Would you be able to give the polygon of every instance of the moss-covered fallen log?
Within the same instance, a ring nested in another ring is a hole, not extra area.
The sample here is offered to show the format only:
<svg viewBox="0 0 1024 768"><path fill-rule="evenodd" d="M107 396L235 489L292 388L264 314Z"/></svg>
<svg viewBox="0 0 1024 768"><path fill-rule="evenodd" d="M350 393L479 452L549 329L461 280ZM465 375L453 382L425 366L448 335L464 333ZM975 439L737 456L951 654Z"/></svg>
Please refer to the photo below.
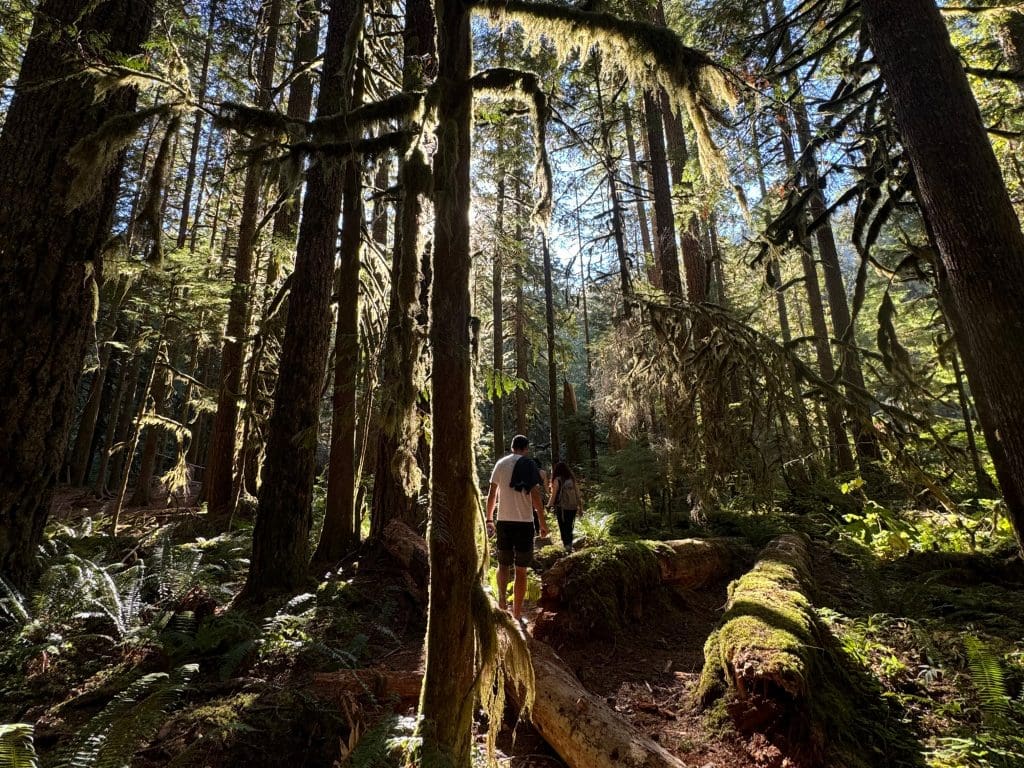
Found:
<svg viewBox="0 0 1024 768"><path fill-rule="evenodd" d="M765 547L753 569L730 585L728 602L722 624L709 638L705 647L705 661L698 694L704 706L726 695L728 711L742 731L761 730L792 718L795 713L806 710L815 651L820 647L816 615L808 595L810 580L810 563L806 540L796 535L785 535L774 540Z"/></svg>
<svg viewBox="0 0 1024 768"><path fill-rule="evenodd" d="M542 610L536 621L535 636L544 639L557 640L596 634L610 636L627 621L639 619L643 615L645 606L662 599L662 586L690 589L698 588L714 580L727 577L736 563L746 559L749 550L741 543L727 539L687 539L667 542L643 541L608 544L582 550L560 560L544 573L539 604Z"/></svg>
<svg viewBox="0 0 1024 768"><path fill-rule="evenodd" d="M642 733L609 706L604 699L586 690L565 663L543 642L531 638L529 643L535 676L535 697L530 718L539 732L570 768L684 768L685 764Z"/></svg>
<svg viewBox="0 0 1024 768"><path fill-rule="evenodd" d="M884 766L922 766L921 748L907 728L902 713L883 698L876 679L846 654L818 617L811 599L813 585L809 542L800 535L785 535L772 540L762 551L753 569L731 584L723 622L705 644L705 664L696 696L703 707L721 707L741 732L762 734L796 765L842 765L852 768Z"/></svg>

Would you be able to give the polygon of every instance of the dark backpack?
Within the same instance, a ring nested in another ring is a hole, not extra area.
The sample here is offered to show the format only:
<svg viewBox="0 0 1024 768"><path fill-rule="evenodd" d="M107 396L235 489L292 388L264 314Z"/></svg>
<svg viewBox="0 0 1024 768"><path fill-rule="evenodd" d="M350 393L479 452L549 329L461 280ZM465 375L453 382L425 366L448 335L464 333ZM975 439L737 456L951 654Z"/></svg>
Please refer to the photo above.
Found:
<svg viewBox="0 0 1024 768"><path fill-rule="evenodd" d="M521 456L514 466L509 485L513 490L526 493L531 492L534 487L541 484L541 478L538 466L531 457Z"/></svg>
<svg viewBox="0 0 1024 768"><path fill-rule="evenodd" d="M572 479L567 478L561 481L559 488L557 505L564 510L577 510L579 507L579 497L575 483Z"/></svg>

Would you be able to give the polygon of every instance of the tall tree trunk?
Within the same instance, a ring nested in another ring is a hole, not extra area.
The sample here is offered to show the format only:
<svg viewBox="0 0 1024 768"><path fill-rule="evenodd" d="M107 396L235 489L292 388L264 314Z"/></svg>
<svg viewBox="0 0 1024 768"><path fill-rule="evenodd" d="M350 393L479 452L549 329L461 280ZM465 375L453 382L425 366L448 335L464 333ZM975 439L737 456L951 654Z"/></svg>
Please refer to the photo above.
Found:
<svg viewBox="0 0 1024 768"><path fill-rule="evenodd" d="M177 237L177 248L183 248L188 238L190 224L194 227L191 217L192 213L192 198L196 175L197 162L205 114L201 111L196 111L194 121L188 162L182 198L182 204ZM205 102L208 87L210 67L218 9L218 0L210 0L207 12L207 24L204 50L196 96L197 101L201 104Z"/></svg>
<svg viewBox="0 0 1024 768"><path fill-rule="evenodd" d="M75 171L68 162L69 151L108 120L134 111L135 91L121 88L97 101L91 79L80 74L90 63L136 54L147 37L152 19L152 0L110 0L98 3L81 0L46 0L39 7L0 138L0 389L4 394L0 401L0 570L17 584L25 585L34 575L36 553L47 517L51 487L63 461L82 363L95 311L97 283L101 278L103 245L108 236L118 189L120 162L90 181L92 187L75 201L70 196ZM92 50L95 39L104 41L100 50Z"/></svg>
<svg viewBox="0 0 1024 768"><path fill-rule="evenodd" d="M334 371L331 436L325 518L318 545L313 558L316 563L324 565L334 564L358 544L359 532L356 527L355 510L356 456L355 451L356 395L360 356L359 335L359 305L360 253L363 216L361 161L349 158L344 169L340 257L337 285L338 305L334 352ZM356 105L361 97L358 85L352 103Z"/></svg>
<svg viewBox="0 0 1024 768"><path fill-rule="evenodd" d="M543 257L546 331L549 408L549 432L551 444L550 448L552 465L560 461L560 442L558 404L557 396L558 388L557 366L556 361L553 290L553 280L550 250L546 233L541 233L540 237Z"/></svg>
<svg viewBox="0 0 1024 768"><path fill-rule="evenodd" d="M623 317L627 319L631 316L634 301L629 259L625 242L623 208L619 194L616 162L612 147L611 136L612 124L606 112L601 86L601 63L600 54L593 52L595 67L595 92L601 140L602 158L611 206L612 235L618 258L623 309Z"/></svg>
<svg viewBox="0 0 1024 768"><path fill-rule="evenodd" d="M516 290L515 289L514 348L517 380L524 382L529 381L529 350L526 324L527 324L524 286L525 278L523 266L517 262L514 270ZM528 407L529 403L526 387L521 386L516 389L514 401L515 409L516 432L520 435L529 435ZM515 237L515 243L522 244L523 234L521 219L518 212L519 203L521 199L521 188L518 173L514 177L513 198L517 207Z"/></svg>
<svg viewBox="0 0 1024 768"><path fill-rule="evenodd" d="M417 503L426 462L418 462L421 416L418 402L422 378L422 361L426 327L429 261L422 233L430 190L430 170L421 145L416 142L401 160L398 171L400 195L396 216L391 289L382 366L381 418L376 456L370 537L379 538L390 519L397 518L419 532L423 530L425 518ZM429 77L436 73L436 40L433 10L429 0L407 0L404 39L403 87L408 90L422 88Z"/></svg>
<svg viewBox="0 0 1024 768"><path fill-rule="evenodd" d="M255 602L275 593L286 593L301 588L308 581L309 541L319 410L330 337L330 303L333 281L338 219L342 202L344 162L326 154L316 159L308 172L291 295L273 410L270 421L250 568L242 596ZM360 0L342 0L330 8L322 81L317 104L318 116L335 115L347 107L352 87L352 64L356 52L345 48L353 24L362 29L363 8Z"/></svg>
<svg viewBox="0 0 1024 768"><path fill-rule="evenodd" d="M480 610L476 535L479 512L472 440L472 374L469 324L471 319L469 226L472 95L469 80L472 65L470 9L466 0L439 0L435 3L438 35L437 149L433 166L434 194L436 216L430 338L433 350L430 515L428 530L431 579L426 639L426 664L420 705L423 767L470 768L472 716L476 698L474 689L476 648L473 616L466 614Z"/></svg>
<svg viewBox="0 0 1024 768"><path fill-rule="evenodd" d="M296 31L293 70L303 72L292 80L289 90L286 114L289 118L297 120L308 120L311 113L315 77L311 64L316 58L320 30L318 0L299 0L296 9L298 27ZM268 260L267 279L268 290L280 280L284 252L293 250L298 231L301 200L301 186L291 193L290 199L279 208L275 215L273 225L273 246ZM288 194L287 181L283 172L278 187L278 194Z"/></svg>
<svg viewBox="0 0 1024 768"><path fill-rule="evenodd" d="M633 192L642 244L645 252L645 265L648 270L653 270L654 266L654 254L647 212L644 200L644 186L641 179L640 166L637 153L631 107L628 103L623 106L624 130L630 164L631 179L633 187ZM648 275L652 284L657 284L657 280L653 279L653 272L649 271Z"/></svg>
<svg viewBox="0 0 1024 768"><path fill-rule="evenodd" d="M671 298L678 299L684 298L675 233L675 227L664 136L659 105L653 94L646 90L643 95L644 113L648 146L654 205L655 255L661 282L660 288Z"/></svg>
<svg viewBox="0 0 1024 768"><path fill-rule="evenodd" d="M810 239L805 232L805 222L801 220L800 244L799 248L812 329L814 334L816 356L821 377L830 383L835 377L835 366L829 341L830 336L824 312L824 306ZM855 467L853 455L851 451L841 409L833 396L826 393L825 408L825 417L829 434L830 450L836 468L840 471L852 471ZM794 168L797 160L788 119L782 117L783 124L780 138L787 167Z"/></svg>
<svg viewBox="0 0 1024 768"><path fill-rule="evenodd" d="M492 304L493 342L492 359L494 388L492 400L493 414L493 453L495 460L503 456L506 449L504 430L503 397L502 393L504 372L503 273L504 227L504 212L506 181L504 168L500 168L497 189L495 236L495 248L492 260ZM498 156L503 152L503 146L499 143Z"/></svg>
<svg viewBox="0 0 1024 768"><path fill-rule="evenodd" d="M217 407L203 487L203 493L211 516L227 519L232 507L239 405L242 394L242 379L245 342L252 298L253 264L258 238L257 230L263 174L261 136L252 140L254 154L246 170L233 281L221 358L221 367ZM270 0L265 22L267 30L256 91L256 105L263 110L269 108L272 101L273 78L276 62L282 0Z"/></svg>
<svg viewBox="0 0 1024 768"><path fill-rule="evenodd" d="M887 86L898 126L914 169L924 209L933 228L943 267L938 280L946 283L952 305L951 320L963 346L966 371L977 399L988 403L978 410L1018 543L1024 550L1024 386L1024 313L1024 238L976 103L940 13L933 0L863 0L862 9L881 73Z"/></svg>

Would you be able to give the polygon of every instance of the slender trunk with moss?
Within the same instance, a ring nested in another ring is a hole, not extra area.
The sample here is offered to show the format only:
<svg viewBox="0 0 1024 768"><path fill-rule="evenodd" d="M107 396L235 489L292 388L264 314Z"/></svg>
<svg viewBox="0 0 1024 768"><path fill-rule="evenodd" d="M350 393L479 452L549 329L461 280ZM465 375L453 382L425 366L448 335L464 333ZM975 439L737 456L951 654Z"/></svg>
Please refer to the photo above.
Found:
<svg viewBox="0 0 1024 768"><path fill-rule="evenodd" d="M157 465L158 455L165 433L160 427L152 425L147 429L140 460L140 467L135 489L129 502L131 506L145 506L151 503L152 482ZM150 390L153 403L153 413L157 416L164 416L166 412L166 400L170 383L170 375L168 370L164 368L160 360L154 365L160 369L153 374L153 382Z"/></svg>
<svg viewBox="0 0 1024 768"><path fill-rule="evenodd" d="M423 225L428 214L427 201L430 191L430 170L421 144L417 141L400 161L398 176L400 195L396 216L391 288L385 341L382 357L382 380L380 428L376 454L370 536L377 539L391 519L396 518L421 532L425 524L424 515L417 502L426 462L418 460L421 438L419 396L421 390L429 275ZM429 0L407 0L404 38L403 87L407 90L421 89L436 72L436 48L435 21Z"/></svg>
<svg viewBox="0 0 1024 768"><path fill-rule="evenodd" d="M547 355L550 448L552 466L560 460L560 441L558 403L557 399L558 385L555 339L553 288L553 279L550 249L547 236L544 232L540 235L543 259L545 307L545 320Z"/></svg>
<svg viewBox="0 0 1024 768"><path fill-rule="evenodd" d="M147 408L148 400L152 391L155 374L160 364L160 358L164 353L162 341L158 341L146 378L143 384L143 390L133 414L128 432L125 437L122 453L123 459L120 474L116 475L117 481L116 491L111 510L111 535L116 537L118 533L119 521L125 498L134 458L142 428L142 424Z"/></svg>
<svg viewBox="0 0 1024 768"><path fill-rule="evenodd" d="M317 156L308 172L289 308L273 411L268 427L267 444L249 574L242 596L256 602L271 595L295 591L306 585L308 579L309 541L320 405L330 337L330 307L335 261L338 217L341 211L345 162L335 156ZM329 14L322 83L317 104L318 115L335 115L344 109L351 95L353 64L359 35L352 32L362 29L363 8L360 0L347 0L333 4Z"/></svg>
<svg viewBox="0 0 1024 768"><path fill-rule="evenodd" d="M469 220L472 95L469 79L472 65L470 10L465 0L438 0L435 5L438 31L437 140L433 177L436 218L430 336L433 351L432 386L432 441L429 524L428 529L431 580L426 638L425 669L420 705L423 767L428 768L469 768L471 761L472 716L476 704L475 671L476 646L473 615L487 608L479 583L476 533L480 516L472 437L472 372L470 334L471 311L470 280L471 265Z"/></svg>

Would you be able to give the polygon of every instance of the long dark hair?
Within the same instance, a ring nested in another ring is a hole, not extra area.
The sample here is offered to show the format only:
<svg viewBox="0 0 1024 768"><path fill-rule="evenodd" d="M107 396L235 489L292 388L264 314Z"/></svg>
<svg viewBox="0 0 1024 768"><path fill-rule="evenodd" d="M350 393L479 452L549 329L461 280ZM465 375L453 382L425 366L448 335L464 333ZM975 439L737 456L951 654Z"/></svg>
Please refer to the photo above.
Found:
<svg viewBox="0 0 1024 768"><path fill-rule="evenodd" d="M555 464L553 471L553 478L557 478L561 481L568 480L572 480L574 484L578 484L575 475L567 463L560 461Z"/></svg>

